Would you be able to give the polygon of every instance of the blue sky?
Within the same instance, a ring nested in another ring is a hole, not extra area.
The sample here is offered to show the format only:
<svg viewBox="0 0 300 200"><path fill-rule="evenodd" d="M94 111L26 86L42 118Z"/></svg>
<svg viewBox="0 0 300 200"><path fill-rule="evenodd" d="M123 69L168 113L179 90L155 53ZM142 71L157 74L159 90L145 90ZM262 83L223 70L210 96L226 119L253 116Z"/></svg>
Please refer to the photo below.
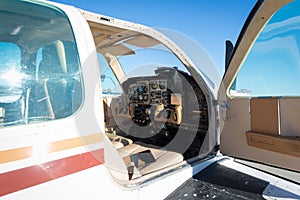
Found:
<svg viewBox="0 0 300 200"><path fill-rule="evenodd" d="M225 39L226 41L228 39L235 42L242 27L249 13L256 2L255 0L175 0L170 1L166 0L80 0L51 0L57 2L72 5L79 8L112 17L139 23L149 26L154 27L166 28L178 31L192 38L200 44L206 50L213 60L221 74L224 72Z"/></svg>

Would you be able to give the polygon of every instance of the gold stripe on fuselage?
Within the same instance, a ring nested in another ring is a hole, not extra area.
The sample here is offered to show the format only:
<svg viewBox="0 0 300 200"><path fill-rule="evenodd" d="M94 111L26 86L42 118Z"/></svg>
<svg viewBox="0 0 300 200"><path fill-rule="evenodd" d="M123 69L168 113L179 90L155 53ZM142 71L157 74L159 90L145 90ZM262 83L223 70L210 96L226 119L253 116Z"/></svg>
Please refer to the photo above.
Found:
<svg viewBox="0 0 300 200"><path fill-rule="evenodd" d="M94 134L90 135L79 137L62 140L53 142L47 144L46 143L47 149L45 153L51 153L70 149L82 146L98 143L103 141L103 135L101 134ZM22 147L13 149L5 150L0 151L0 164L11 162L15 161L32 157L34 148L34 146L28 146L26 147Z"/></svg>

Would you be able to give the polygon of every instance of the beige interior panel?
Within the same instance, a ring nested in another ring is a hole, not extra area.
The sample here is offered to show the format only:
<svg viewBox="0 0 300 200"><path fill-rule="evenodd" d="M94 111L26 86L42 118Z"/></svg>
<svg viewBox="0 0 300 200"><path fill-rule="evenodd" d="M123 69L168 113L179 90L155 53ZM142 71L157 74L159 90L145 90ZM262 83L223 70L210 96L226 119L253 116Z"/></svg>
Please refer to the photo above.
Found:
<svg viewBox="0 0 300 200"><path fill-rule="evenodd" d="M300 138L292 136L288 136L284 137L284 136L275 135L259 133L252 132L248 132L246 133L247 137L248 145L276 152L293 156L300 157Z"/></svg>
<svg viewBox="0 0 300 200"><path fill-rule="evenodd" d="M281 135L284 136L298 136L300 137L300 98L284 97L280 99L280 105L281 125Z"/></svg>
<svg viewBox="0 0 300 200"><path fill-rule="evenodd" d="M285 98L281 99L275 98L255 98L251 99L250 108L251 118L252 132L246 132L247 137L248 145L255 147L280 153L295 156L300 157L300 139L297 135L297 128L299 124L297 120L299 116L297 106L299 107L298 103L296 98ZM279 135L279 127L281 127L281 131ZM278 123L283 122L285 123Z"/></svg>
<svg viewBox="0 0 300 200"><path fill-rule="evenodd" d="M127 55L132 55L136 53L127 47L121 44L117 44L117 45L110 46L101 48L102 51L106 53L108 53L114 56Z"/></svg>
<svg viewBox="0 0 300 200"><path fill-rule="evenodd" d="M278 102L278 98L274 97L275 98L252 98L250 101L251 124L251 129L253 132L270 134L279 135L279 129Z"/></svg>
<svg viewBox="0 0 300 200"><path fill-rule="evenodd" d="M144 48L148 48L156 45L160 43L158 41L146 36L142 35L140 36L138 36L125 41L124 43L125 43L136 46Z"/></svg>
<svg viewBox="0 0 300 200"><path fill-rule="evenodd" d="M294 156L256 147L248 145L246 133L250 131L251 129L250 104L250 99L233 99L228 102L230 106L227 112L226 120L223 129L221 133L220 142L220 148L222 153L226 155L230 155L234 157L257 161L258 162L289 169L297 171L300 171L300 161L299 157ZM277 135L269 134L274 137Z"/></svg>
<svg viewBox="0 0 300 200"><path fill-rule="evenodd" d="M90 21L88 22L90 27L91 27L91 30L93 34L93 36L96 36L100 34L110 35L114 35L120 33L125 32L125 29L123 29L119 28L106 25L95 22Z"/></svg>
<svg viewBox="0 0 300 200"><path fill-rule="evenodd" d="M221 132L220 141L221 139L220 145L221 151L224 153L236 156L247 142L246 140L245 133L251 129L250 120L250 111L249 113L250 100L245 98L246 99L234 99L230 101L230 106L228 110L227 109L227 113L223 129Z"/></svg>

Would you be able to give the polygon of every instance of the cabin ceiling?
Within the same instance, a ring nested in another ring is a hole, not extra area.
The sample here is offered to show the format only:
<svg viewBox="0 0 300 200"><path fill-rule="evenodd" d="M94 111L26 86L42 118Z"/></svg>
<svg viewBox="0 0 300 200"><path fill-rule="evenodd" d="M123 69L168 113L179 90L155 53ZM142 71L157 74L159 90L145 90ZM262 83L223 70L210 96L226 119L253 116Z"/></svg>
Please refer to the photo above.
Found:
<svg viewBox="0 0 300 200"><path fill-rule="evenodd" d="M158 41L150 37L134 31L128 30L107 25L89 21L88 23L90 27L94 40L96 46L98 51L104 54L108 53L115 56L124 55L130 55L136 53L128 47L123 44L125 44L134 46L142 48L148 48L159 44Z"/></svg>

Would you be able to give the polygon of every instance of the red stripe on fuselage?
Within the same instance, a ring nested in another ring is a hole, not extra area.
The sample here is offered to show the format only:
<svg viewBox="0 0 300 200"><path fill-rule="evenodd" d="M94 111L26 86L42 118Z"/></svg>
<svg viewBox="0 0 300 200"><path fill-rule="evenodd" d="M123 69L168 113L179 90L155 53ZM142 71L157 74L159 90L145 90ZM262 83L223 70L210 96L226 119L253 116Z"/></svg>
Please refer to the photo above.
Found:
<svg viewBox="0 0 300 200"><path fill-rule="evenodd" d="M40 184L71 174L93 167L104 163L104 152L103 148L98 150L68 157L53 161L16 170L0 174L0 196L6 195L20 190Z"/></svg>

